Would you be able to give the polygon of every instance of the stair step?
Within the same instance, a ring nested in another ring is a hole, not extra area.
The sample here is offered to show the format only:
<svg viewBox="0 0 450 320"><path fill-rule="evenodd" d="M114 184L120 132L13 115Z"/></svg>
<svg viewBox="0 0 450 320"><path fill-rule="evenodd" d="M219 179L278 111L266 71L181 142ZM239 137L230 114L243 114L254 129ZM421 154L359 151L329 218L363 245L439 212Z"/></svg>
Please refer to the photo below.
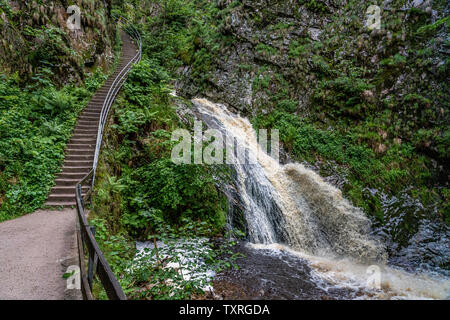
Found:
<svg viewBox="0 0 450 320"><path fill-rule="evenodd" d="M73 201L74 203L75 201L75 196L76 196L75 192L75 188L73 188L74 190L74 192L70 194L50 194L47 200L49 202L61 202L65 203Z"/></svg>
<svg viewBox="0 0 450 320"><path fill-rule="evenodd" d="M91 99L89 103L89 105L97 104L98 105L103 105L106 98L106 95L101 97Z"/></svg>
<svg viewBox="0 0 450 320"><path fill-rule="evenodd" d="M96 146L95 140L90 140L94 142L82 143L73 143L69 142L66 146L67 149L78 149L83 150L87 149L90 150L95 149L95 144Z"/></svg>
<svg viewBox="0 0 450 320"><path fill-rule="evenodd" d="M98 132L98 129L77 129L77 127L74 131L74 134L78 135L79 134L85 135L86 137L88 136L92 137L96 137Z"/></svg>
<svg viewBox="0 0 450 320"><path fill-rule="evenodd" d="M91 117L87 118L83 117L79 117L78 120L77 125L98 125L100 119L100 115L97 117Z"/></svg>
<svg viewBox="0 0 450 320"><path fill-rule="evenodd" d="M87 124L77 124L75 128L78 129L93 129L98 128L98 121L97 123Z"/></svg>
<svg viewBox="0 0 450 320"><path fill-rule="evenodd" d="M85 110L86 111L100 114L102 110L104 100L101 101L95 102L90 101L87 106Z"/></svg>
<svg viewBox="0 0 450 320"><path fill-rule="evenodd" d="M93 163L93 159L91 160L67 160L67 158L64 162L64 166L73 167L88 167L86 166L92 167Z"/></svg>
<svg viewBox="0 0 450 320"><path fill-rule="evenodd" d="M100 116L102 113L103 108L103 104L102 103L100 104L96 104L98 105L93 104L89 104L88 108L90 111L91 112L97 112L98 115L97 118L100 118Z"/></svg>
<svg viewBox="0 0 450 320"><path fill-rule="evenodd" d="M93 155L94 153L95 152L91 149L66 149L66 154L70 156L76 156L89 155Z"/></svg>
<svg viewBox="0 0 450 320"><path fill-rule="evenodd" d="M79 120L95 121L99 121L101 113L101 110L99 109L98 113L95 114L95 116L90 114L86 115L81 115L79 118Z"/></svg>
<svg viewBox="0 0 450 320"><path fill-rule="evenodd" d="M88 104L88 108L91 108L92 106L96 106L101 108L103 106L106 96L107 95L100 97L90 100Z"/></svg>
<svg viewBox="0 0 450 320"><path fill-rule="evenodd" d="M66 173L81 173L86 174L93 168L90 166L76 166L74 167L70 166L64 166L63 168L63 172Z"/></svg>
<svg viewBox="0 0 450 320"><path fill-rule="evenodd" d="M97 105L91 105L88 107L92 110L94 110L98 112L98 118L100 118L101 113L103 109L103 105L101 104Z"/></svg>
<svg viewBox="0 0 450 320"><path fill-rule="evenodd" d="M70 208L76 206L76 202L75 201L67 202L51 202L49 201L45 203L46 206L53 207L63 207Z"/></svg>
<svg viewBox="0 0 450 320"><path fill-rule="evenodd" d="M99 112L96 116L92 116L88 115L88 116L83 115L78 118L79 121L89 121L98 122L100 118L101 113Z"/></svg>
<svg viewBox="0 0 450 320"><path fill-rule="evenodd" d="M107 95L110 91L110 87L106 87L108 88L102 88L97 91L91 98L91 101L97 99L103 98L107 96Z"/></svg>
<svg viewBox="0 0 450 320"><path fill-rule="evenodd" d="M89 111L89 109L85 109L82 113L81 115L80 113L79 119L85 119L94 120L98 120L101 113L101 110L100 110L97 112Z"/></svg>
<svg viewBox="0 0 450 320"><path fill-rule="evenodd" d="M98 128L98 121L90 123L78 122L75 128L82 129L94 129Z"/></svg>
<svg viewBox="0 0 450 320"><path fill-rule="evenodd" d="M56 186L72 186L74 187L79 183L80 179L62 179L56 178L58 179L55 179Z"/></svg>
<svg viewBox="0 0 450 320"><path fill-rule="evenodd" d="M69 141L68 145L82 144L83 145L93 146L95 149L96 142L96 138L94 135L93 138L71 138Z"/></svg>
<svg viewBox="0 0 450 320"><path fill-rule="evenodd" d="M80 161L84 161L93 160L94 158L94 154L90 155L67 155L65 159L71 161L75 161L79 160Z"/></svg>
<svg viewBox="0 0 450 320"><path fill-rule="evenodd" d="M75 131L76 129L85 130L90 130L97 129L98 127L98 123L90 125L82 124L77 124L75 127Z"/></svg>
<svg viewBox="0 0 450 320"><path fill-rule="evenodd" d="M98 122L99 120L100 113L99 112L98 116L83 115L79 116L78 121L79 119L79 123L81 121Z"/></svg>
<svg viewBox="0 0 450 320"><path fill-rule="evenodd" d="M97 134L92 134L88 136L81 136L75 135L70 139L68 144L82 144L95 145L96 143L97 138Z"/></svg>
<svg viewBox="0 0 450 320"><path fill-rule="evenodd" d="M58 174L57 179L61 179L76 180L80 181L82 179L86 176L87 172L85 173L79 173L65 172L63 171L62 173Z"/></svg>
<svg viewBox="0 0 450 320"><path fill-rule="evenodd" d="M81 126L77 125L74 130L80 133L83 133L84 130L84 133L90 133L94 132L94 134L96 134L98 130L98 126Z"/></svg>
<svg viewBox="0 0 450 320"><path fill-rule="evenodd" d="M91 133L93 132L84 132L87 130L78 130L78 132L75 132L76 128L72 136L73 139L97 139L97 134L98 130L89 130L94 132L94 134Z"/></svg>
<svg viewBox="0 0 450 320"><path fill-rule="evenodd" d="M76 186L56 186L51 189L50 194L71 194L75 195ZM87 186L82 186L82 193L85 194L89 189L89 187Z"/></svg>
<svg viewBox="0 0 450 320"><path fill-rule="evenodd" d="M85 109L82 114L81 116L85 116L98 118L100 116L101 112L101 110L99 111L90 111L89 109Z"/></svg>
<svg viewBox="0 0 450 320"><path fill-rule="evenodd" d="M99 122L98 118L97 120L93 121L79 120L77 124L77 127L81 127L81 126L90 128L93 127L97 127Z"/></svg>
<svg viewBox="0 0 450 320"><path fill-rule="evenodd" d="M105 99L106 96L101 98L90 100L87 106L88 109L93 109L91 108L98 109L101 111L101 107L103 106ZM94 110L97 111L99 110Z"/></svg>

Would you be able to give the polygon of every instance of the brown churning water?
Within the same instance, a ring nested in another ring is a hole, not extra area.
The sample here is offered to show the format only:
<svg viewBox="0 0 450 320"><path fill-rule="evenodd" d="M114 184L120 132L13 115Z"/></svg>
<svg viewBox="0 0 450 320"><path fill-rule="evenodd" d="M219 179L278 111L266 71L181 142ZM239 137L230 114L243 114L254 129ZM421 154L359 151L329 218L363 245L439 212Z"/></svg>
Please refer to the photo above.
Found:
<svg viewBox="0 0 450 320"><path fill-rule="evenodd" d="M193 104L209 127L219 130L228 137L233 137L236 142L248 150L247 157L257 159L249 164L236 162L232 165L236 173L235 182L240 197L245 206L244 212L252 248L281 250L308 260L316 276L330 283L352 286L367 287L370 297L381 298L445 298L449 296L450 283L448 279L436 278L426 275L413 275L401 270L386 267L387 255L384 245L370 235L371 229L370 221L360 209L353 206L342 196L341 191L323 180L318 174L298 163L281 164L262 150L258 142L256 133L248 119L240 117L228 111L225 106L213 103L205 99L193 99ZM380 280L378 286L374 288L368 285L368 271L375 264L380 273Z"/></svg>

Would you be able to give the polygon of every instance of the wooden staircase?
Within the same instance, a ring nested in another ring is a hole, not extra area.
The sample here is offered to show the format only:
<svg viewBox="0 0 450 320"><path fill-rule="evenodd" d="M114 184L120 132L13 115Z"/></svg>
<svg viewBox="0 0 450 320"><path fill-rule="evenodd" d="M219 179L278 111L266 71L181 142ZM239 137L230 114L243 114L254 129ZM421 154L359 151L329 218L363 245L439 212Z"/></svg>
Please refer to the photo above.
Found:
<svg viewBox="0 0 450 320"><path fill-rule="evenodd" d="M75 186L81 179L91 171L93 164L100 116L104 101L114 80L120 72L133 58L137 52L137 47L126 33L122 33L122 54L115 73L110 76L103 85L93 96L89 103L82 112L79 117L71 138L66 147L64 164L62 170L55 179L55 185L51 190L49 196L45 205L53 207L71 207L76 205L75 198ZM89 188L86 186L81 189L84 195Z"/></svg>

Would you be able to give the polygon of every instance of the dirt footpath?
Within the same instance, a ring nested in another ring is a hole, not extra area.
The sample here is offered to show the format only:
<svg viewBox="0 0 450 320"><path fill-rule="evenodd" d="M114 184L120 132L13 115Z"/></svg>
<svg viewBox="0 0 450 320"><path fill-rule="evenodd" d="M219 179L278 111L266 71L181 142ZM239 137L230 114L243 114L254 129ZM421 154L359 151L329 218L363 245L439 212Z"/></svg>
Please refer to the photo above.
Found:
<svg viewBox="0 0 450 320"><path fill-rule="evenodd" d="M34 213L13 220L0 223L0 300L11 299L29 299L49 300L80 299L79 290L66 290L66 280L62 277L69 265L77 265L76 222L76 209L66 209L61 211L56 210L52 211L39 210Z"/></svg>

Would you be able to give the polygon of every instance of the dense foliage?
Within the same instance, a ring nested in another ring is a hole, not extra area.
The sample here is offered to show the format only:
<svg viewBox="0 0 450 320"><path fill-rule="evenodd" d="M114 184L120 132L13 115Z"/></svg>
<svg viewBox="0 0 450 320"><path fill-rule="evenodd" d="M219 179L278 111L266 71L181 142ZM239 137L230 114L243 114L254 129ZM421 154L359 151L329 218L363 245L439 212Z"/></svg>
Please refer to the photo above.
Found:
<svg viewBox="0 0 450 320"><path fill-rule="evenodd" d="M82 84L87 74L86 68L90 68L94 66L108 67L111 62L112 50L115 44L116 29L109 14L109 2L89 0L72 1L58 0L45 1L41 0L18 1L0 0L0 69L2 73L11 74L18 72L20 83L24 85L32 81L33 76L38 73L44 68L52 72L47 76L57 85ZM82 10L81 20L82 32L69 30L67 23L67 8L76 3Z"/></svg>
<svg viewBox="0 0 450 320"><path fill-rule="evenodd" d="M86 87L66 86L58 90L46 76L46 68L42 73L35 75L33 83L23 89L18 84L19 80L16 75L9 78L0 75L0 221L7 220L32 211L42 206L52 185L56 173L60 171L64 157L65 145L69 139L79 113L95 89L101 84L105 77L100 71L96 73L86 81Z"/></svg>
<svg viewBox="0 0 450 320"><path fill-rule="evenodd" d="M10 219L33 211L43 206L56 175L60 170L63 162L65 146L69 139L78 115L91 96L106 78L106 68L114 63L114 55L117 51L120 40L119 34L107 15L106 4L102 2L87 0L78 3L85 8L83 32L75 33L67 28L65 18L67 1L12 1L0 0L0 200L0 221Z"/></svg>
<svg viewBox="0 0 450 320"><path fill-rule="evenodd" d="M213 237L223 234L226 216L226 205L223 197L217 189L213 176L216 170L207 166L174 164L170 158L172 148L175 142L171 142L171 132L175 129L184 127L176 115L174 102L176 98L171 97L168 83L170 76L158 59L148 52L147 42L145 42L145 55L140 63L133 67L124 88L113 109L97 176L96 193L93 199L93 213L91 222L97 226L97 237L109 261L125 288L129 297L158 299L175 298L188 298L195 294L200 294L207 281L186 281L175 268L166 267L179 257L166 256L162 262L155 258L164 251L160 248L150 251L150 255L158 261L155 265L151 263L152 258L143 257L137 267L136 261L131 259L135 251L131 241L135 240L148 241L162 241L170 247L177 244L182 238ZM202 259L207 267L214 269L230 266L229 241L218 247L210 242L204 244L211 248ZM198 266L191 265L192 270L199 272ZM184 251L190 252L184 245ZM130 273L130 268L136 271Z"/></svg>
<svg viewBox="0 0 450 320"><path fill-rule="evenodd" d="M160 221L165 221L169 224L178 224L183 217L194 219L208 220L220 229L224 224L224 213L220 205L220 200L209 168L195 165L175 165L170 158L171 150L174 143L170 141L171 131L182 126L177 117L169 95L169 91L165 82L168 76L156 63L145 57L140 63L134 67L124 87L123 95L119 98L113 114L114 122L109 126L107 146L103 152L102 163L109 168L100 181L104 181L97 198L100 203L110 206L112 196L117 192L120 197L120 221L114 221L110 226L116 228L121 224L133 236L146 239Z"/></svg>

